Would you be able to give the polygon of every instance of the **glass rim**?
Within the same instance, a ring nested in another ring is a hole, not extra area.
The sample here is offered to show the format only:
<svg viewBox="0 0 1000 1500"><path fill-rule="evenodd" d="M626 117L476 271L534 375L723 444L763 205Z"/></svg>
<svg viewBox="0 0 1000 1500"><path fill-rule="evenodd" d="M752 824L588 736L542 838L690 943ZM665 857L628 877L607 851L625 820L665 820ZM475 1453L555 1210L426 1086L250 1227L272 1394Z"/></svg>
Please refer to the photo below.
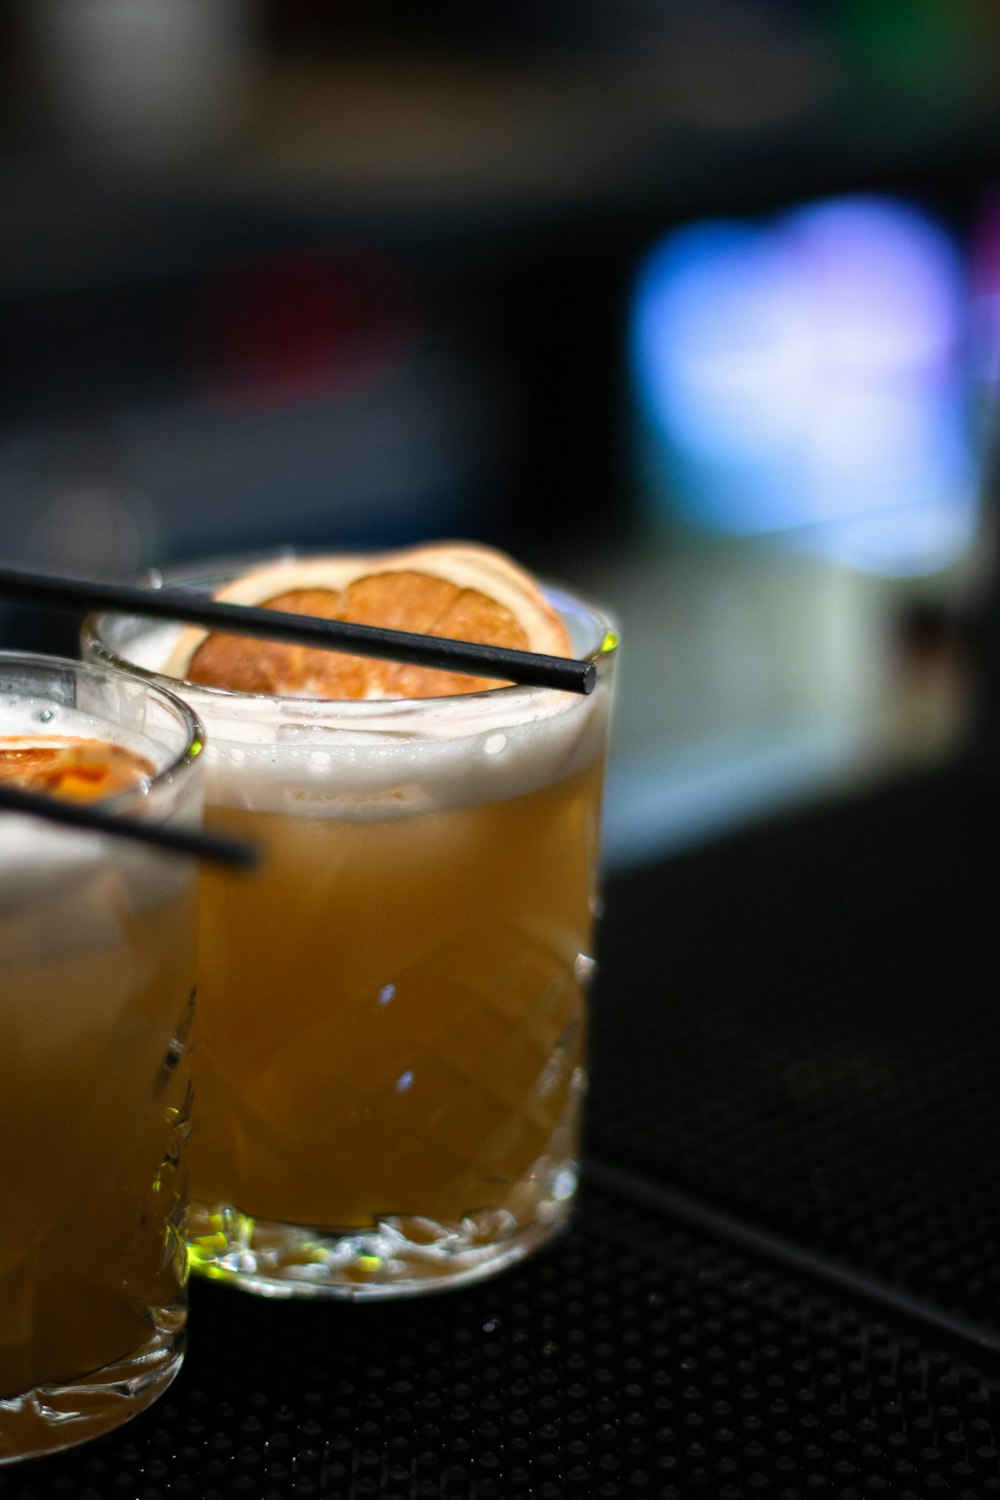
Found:
<svg viewBox="0 0 1000 1500"><path fill-rule="evenodd" d="M102 636L101 625L108 620L142 620L142 615L105 609L88 612L81 625L81 638L85 646L103 666L135 676L175 696L189 689L222 708L227 705L291 705L301 713L338 712L352 718L365 719L387 714L422 713L468 705L513 703L517 696L566 692L556 688L506 683L472 692L434 695L426 698L338 699L312 695L259 693L194 683L142 665L123 656ZM142 581L155 580L151 586L182 586L277 560L325 556L324 552L280 547L268 553L240 554L196 561L165 570L149 569ZM559 608L561 600L584 612L594 624L598 643L580 658L599 667L616 659L620 642L620 628L611 611L580 596L571 589L544 578L538 582L547 599Z"/></svg>
<svg viewBox="0 0 1000 1500"><path fill-rule="evenodd" d="M178 752L169 751L170 759L136 787L131 787L101 801L109 809L136 798L138 792L143 803L149 795L174 785L180 776L185 776L196 765L206 740L206 731L197 713L184 699L169 687L148 679L140 681L143 689L158 696L175 715L185 729L184 747ZM142 679L143 674L109 662L93 662L46 653L0 648L0 669L8 665L41 670L52 667L90 676L119 676L133 681ZM153 733L147 737L166 749Z"/></svg>

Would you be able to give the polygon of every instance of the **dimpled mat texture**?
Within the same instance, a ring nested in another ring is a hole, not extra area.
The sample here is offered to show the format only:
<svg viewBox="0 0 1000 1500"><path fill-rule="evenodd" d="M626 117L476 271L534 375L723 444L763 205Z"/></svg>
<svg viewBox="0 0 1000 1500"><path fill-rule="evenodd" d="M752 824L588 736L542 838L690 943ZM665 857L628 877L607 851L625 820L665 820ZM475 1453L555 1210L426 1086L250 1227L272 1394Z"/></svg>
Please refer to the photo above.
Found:
<svg viewBox="0 0 1000 1500"><path fill-rule="evenodd" d="M193 1286L190 1358L161 1404L117 1433L63 1456L0 1471L2 1500L134 1500L322 1497L326 1500L531 1500L713 1497L717 1500L1000 1495L1000 1348L997 1083L1000 1026L996 1025L1000 840L963 775L939 772L807 812L609 883L595 1012L587 1184L570 1232L531 1262L475 1289L386 1306L276 1305L209 1284Z"/></svg>
<svg viewBox="0 0 1000 1500"><path fill-rule="evenodd" d="M782 821L611 884L601 945L602 979L596 1010L590 1147L601 1158L626 1165L1000 1331L1000 821L977 794L974 780L957 772L923 776Z"/></svg>

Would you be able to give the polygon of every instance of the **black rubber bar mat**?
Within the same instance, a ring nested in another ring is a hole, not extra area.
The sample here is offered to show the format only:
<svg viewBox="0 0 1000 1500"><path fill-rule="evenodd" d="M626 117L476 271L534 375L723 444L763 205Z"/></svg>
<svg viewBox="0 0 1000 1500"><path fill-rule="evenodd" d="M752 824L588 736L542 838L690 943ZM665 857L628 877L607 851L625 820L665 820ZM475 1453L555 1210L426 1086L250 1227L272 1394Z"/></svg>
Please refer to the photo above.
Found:
<svg viewBox="0 0 1000 1500"><path fill-rule="evenodd" d="M602 934L593 1037L589 1147L595 1156L632 1169L966 1318L1000 1331L1000 845L996 819L980 799L974 781L957 769L935 772L795 816L610 882Z"/></svg>
<svg viewBox="0 0 1000 1500"><path fill-rule="evenodd" d="M570 1232L531 1262L476 1289L381 1307L272 1303L213 1285L193 1288L191 1349L184 1371L159 1405L118 1432L71 1453L1 1472L3 1500L180 1500L459 1500L685 1500L692 1495L724 1500L800 1500L819 1495L845 1500L890 1494L905 1499L1000 1496L1000 1358L879 1308L811 1276L796 1276L736 1242L681 1223L654 1201L618 1188L590 1188Z"/></svg>

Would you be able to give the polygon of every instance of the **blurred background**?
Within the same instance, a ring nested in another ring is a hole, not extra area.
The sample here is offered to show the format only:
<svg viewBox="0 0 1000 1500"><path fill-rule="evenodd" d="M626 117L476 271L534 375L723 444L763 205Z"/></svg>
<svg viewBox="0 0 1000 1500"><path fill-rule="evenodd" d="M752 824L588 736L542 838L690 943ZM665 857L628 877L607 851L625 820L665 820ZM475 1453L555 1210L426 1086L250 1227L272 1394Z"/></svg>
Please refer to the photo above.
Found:
<svg viewBox="0 0 1000 1500"><path fill-rule="evenodd" d="M4 0L0 19L0 561L124 579L147 565L274 545L360 549L457 534L490 542L616 608L626 638L607 826L607 864L615 869L863 779L947 756L970 731L970 655L994 581L990 458L1000 319L1000 12L992 0L521 0L487 8L430 0ZM74 650L72 622L0 605L2 644Z"/></svg>

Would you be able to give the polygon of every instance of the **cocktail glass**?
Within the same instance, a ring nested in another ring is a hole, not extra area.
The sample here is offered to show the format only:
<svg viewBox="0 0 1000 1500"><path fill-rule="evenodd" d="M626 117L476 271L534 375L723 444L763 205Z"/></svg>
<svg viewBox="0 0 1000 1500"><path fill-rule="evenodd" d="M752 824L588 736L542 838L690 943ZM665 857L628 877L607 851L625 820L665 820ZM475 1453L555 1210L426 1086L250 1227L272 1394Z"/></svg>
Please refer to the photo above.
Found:
<svg viewBox="0 0 1000 1500"><path fill-rule="evenodd" d="M0 813L0 1464L55 1450L104 1433L144 1409L162 1393L180 1368L184 1346L187 1280L185 1237L187 1169L183 1159L190 1104L188 1045L196 955L196 880L191 861L91 832L61 828L13 813ZM153 764L148 780L102 804L124 816L193 823L201 818L200 723L181 701L146 682L104 668L39 656L0 653L0 736L101 738L125 745Z"/></svg>
<svg viewBox="0 0 1000 1500"><path fill-rule="evenodd" d="M579 654L596 660L597 686L589 696L513 685L446 699L347 702L238 693L173 681L207 725L206 794L208 824L257 841L265 852L259 876L233 883L203 871L191 1248L194 1269L267 1295L369 1298L410 1294L476 1280L514 1262L549 1238L567 1218L576 1185L581 1101L585 1091L586 992L591 969L602 784L617 639L606 616L565 592L548 590ZM105 614L86 623L84 651L98 661L139 670L157 684L177 631L134 618ZM246 568L227 563L168 577L169 585L211 592Z"/></svg>

